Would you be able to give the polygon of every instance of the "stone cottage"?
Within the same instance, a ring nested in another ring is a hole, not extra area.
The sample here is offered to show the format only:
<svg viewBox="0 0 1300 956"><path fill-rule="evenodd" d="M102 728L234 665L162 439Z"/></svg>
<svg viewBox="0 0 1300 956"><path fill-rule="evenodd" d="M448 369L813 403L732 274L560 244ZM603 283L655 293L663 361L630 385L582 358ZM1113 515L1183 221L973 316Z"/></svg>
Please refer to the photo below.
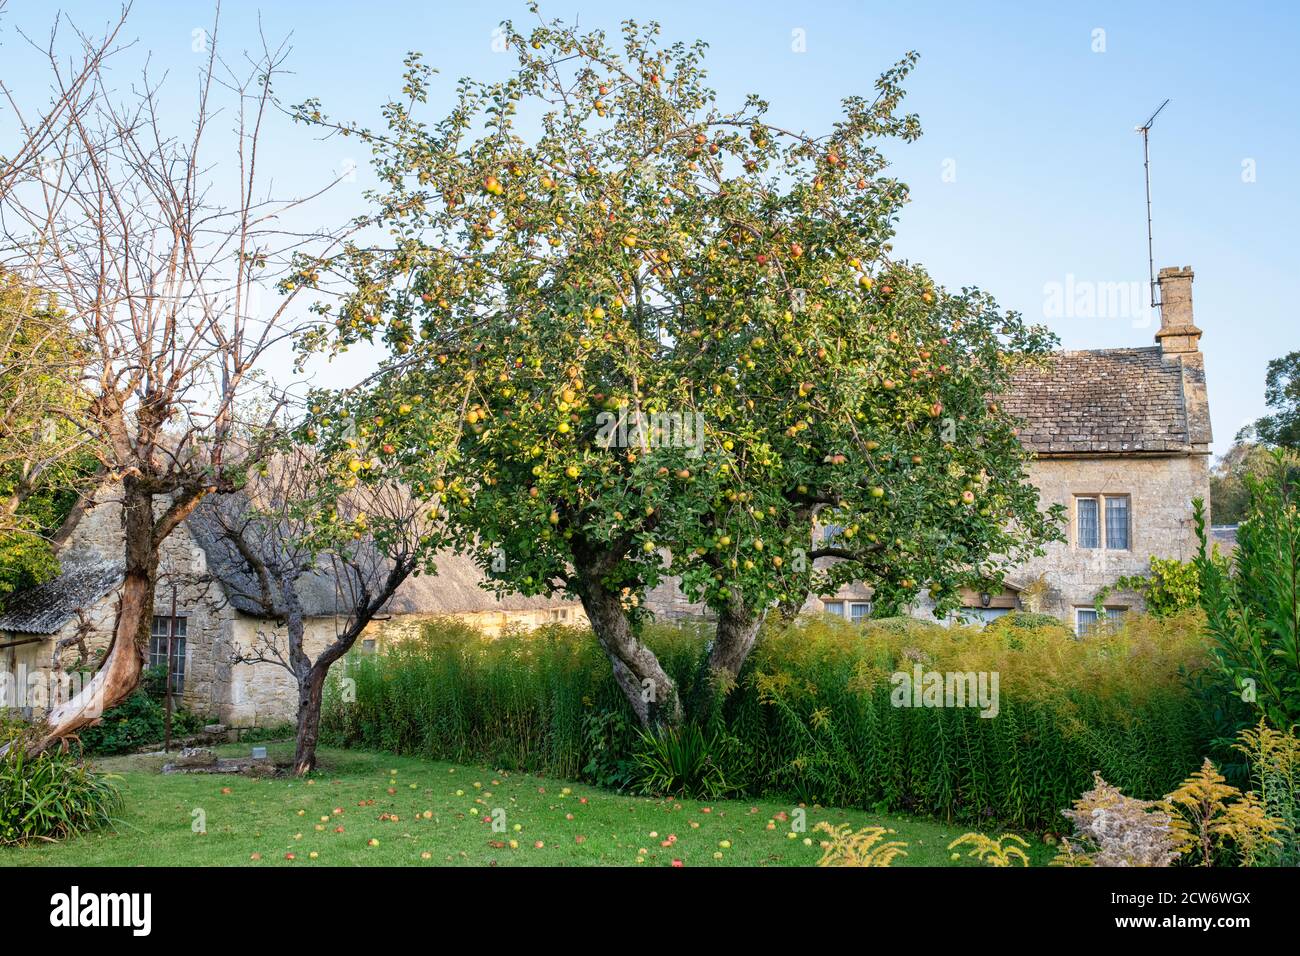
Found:
<svg viewBox="0 0 1300 956"><path fill-rule="evenodd" d="M294 718L296 694L291 673L274 662L235 663L259 647L267 658L287 648L283 629L249 596L256 593L245 567L218 531L211 508L200 506L162 545L147 666L166 666L168 641L172 644L173 691L186 708L233 728L274 725ZM55 541L63 572L52 581L14 596L0 617L0 708L13 707L28 713L44 711L48 703L56 648L62 667L69 670L80 659L93 666L114 630L116 595L122 580L121 508L112 486L99 489L90 505L76 510ZM501 598L479 586L485 576L469 558L445 552L437 557L438 574L409 578L357 643L362 652L417 633L425 622L437 617L459 619L494 637L510 626L531 629L546 623L583 624L587 619L577 601L507 595ZM334 574L324 569L301 578L297 589L307 615L305 648L313 657L345 626L346 603Z"/></svg>
<svg viewBox="0 0 1300 956"><path fill-rule="evenodd" d="M1124 576L1147 572L1151 556L1189 560L1197 553L1192 498L1209 499L1210 424L1203 358L1192 311L1192 268L1160 270L1161 324L1152 347L1058 352L1045 366L1020 371L1004 401L1007 410L1022 420L1021 441L1035 454L1028 471L1045 507L1058 503L1067 509L1066 541L1046 546L1044 555L1013 570L1002 594L964 594L962 619L988 621L1018 608L1057 615L1082 634L1102 624L1094 607L1097 594ZM804 610L821 610L857 621L871 613L871 590L856 583L822 599L810 598ZM704 609L687 601L675 580L667 580L648 597L648 605L662 618L700 616ZM1143 605L1140 595L1131 592L1108 593L1102 617L1111 620ZM924 596L912 608L917 616L930 617Z"/></svg>
<svg viewBox="0 0 1300 956"><path fill-rule="evenodd" d="M1189 561L1197 552L1192 499L1204 499L1208 514L1211 429L1200 330L1193 322L1191 267L1160 269L1161 322L1153 347L1060 352L1048 367L1021 372L1005 402L1008 410L1024 421L1020 438L1036 454L1029 473L1045 504L1062 503L1067 511L1066 541L1047 546L1045 555L1026 564L1011 577L1012 588L987 603L990 609L1024 603L1024 590L1041 581L1032 602L1041 610L1062 617L1082 633L1098 623L1095 596L1122 576L1146 573L1151 556ZM1115 593L1107 596L1105 613L1112 617L1142 606L1139 594Z"/></svg>

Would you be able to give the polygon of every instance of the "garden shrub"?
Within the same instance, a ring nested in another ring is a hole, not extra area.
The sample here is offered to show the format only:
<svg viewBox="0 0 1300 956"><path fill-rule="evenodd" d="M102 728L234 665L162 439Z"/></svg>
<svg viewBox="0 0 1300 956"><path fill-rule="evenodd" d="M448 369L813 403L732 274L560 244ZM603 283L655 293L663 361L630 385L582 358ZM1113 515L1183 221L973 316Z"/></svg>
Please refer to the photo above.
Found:
<svg viewBox="0 0 1300 956"><path fill-rule="evenodd" d="M1123 794L1120 789L1107 783L1100 773L1094 773L1094 786L1080 796L1071 809L1064 810L1063 815L1074 825L1073 835L1062 840L1061 849L1053 864L1060 866L1144 867L1169 867L1178 860L1180 851L1170 810L1161 801L1136 799Z"/></svg>
<svg viewBox="0 0 1300 956"><path fill-rule="evenodd" d="M882 827L867 827L854 831L846 824L835 826L823 820L814 827L814 831L827 834L820 842L823 853L817 865L821 867L890 867L895 859L907 856L907 842L886 839L896 831Z"/></svg>
<svg viewBox="0 0 1300 956"><path fill-rule="evenodd" d="M1243 791L1229 784L1210 759L1160 801L1129 798L1094 772L1094 786L1062 813L1074 826L1073 836L1064 838L1053 866L1162 867L1181 863L1208 867L1218 865L1263 866L1286 865L1295 858L1297 839L1295 814L1300 750L1300 737L1272 730L1262 718L1257 727L1240 732L1237 748L1248 756L1256 789Z"/></svg>
<svg viewBox="0 0 1300 956"><path fill-rule="evenodd" d="M1270 728L1262 718L1255 727L1241 731L1236 749L1246 757L1249 767L1249 787L1258 794L1268 816L1279 821L1281 825L1275 835L1278 843L1260 846L1259 862L1263 865L1294 867L1300 865L1300 738L1293 730L1285 733Z"/></svg>
<svg viewBox="0 0 1300 956"><path fill-rule="evenodd" d="M996 632L1008 628L1022 629L1055 628L1068 631L1068 626L1061 620L1049 614L1019 611L1013 611L992 621L988 626Z"/></svg>
<svg viewBox="0 0 1300 956"><path fill-rule="evenodd" d="M734 781L729 781L724 767L731 763L727 760L728 742L721 732L708 733L695 723L686 723L679 727L668 727L653 733L642 731L638 748L634 756L633 778L642 792L712 800L723 797L737 789Z"/></svg>
<svg viewBox="0 0 1300 956"><path fill-rule="evenodd" d="M135 752L146 747L163 744L165 737L165 705L163 701L165 682L165 668L149 668L143 672L140 686L119 705L106 711L99 723L81 730L79 736L84 753L105 756ZM173 710L173 738L181 738L197 732L203 725L203 719L180 707Z"/></svg>
<svg viewBox="0 0 1300 956"><path fill-rule="evenodd" d="M1055 620L976 629L897 619L857 625L824 615L768 626L716 719L701 728L719 782L742 793L790 796L803 802L887 811L904 810L981 823L995 821L1023 827L1060 828L1060 811L1089 786L1094 770L1135 796L1154 800L1171 791L1204 757L1211 730L1190 680L1204 672L1209 658L1197 613L1187 613L1160 620L1133 615L1118 631L1078 641ZM647 783L646 756L653 755L613 679L608 662L589 630L556 626L487 640L468 624L429 624L421 638L397 644L382 654L349 656L345 675L355 682L355 702L342 702L337 676L327 693L322 732L329 742L588 780L607 786L637 788ZM892 705L890 675L917 664L934 671L996 671L1000 676L999 714L985 719L973 708L901 708ZM705 654L708 634L691 627L648 626L643 635L688 700Z"/></svg>
<svg viewBox="0 0 1300 956"><path fill-rule="evenodd" d="M60 839L107 825L121 809L121 796L112 777L94 772L68 753L50 749L33 758L17 747L0 760L0 845L16 844L35 839Z"/></svg>
<svg viewBox="0 0 1300 956"><path fill-rule="evenodd" d="M1200 553L1195 563L1199 577L1200 597L1213 654L1219 669L1241 699L1255 705L1275 728L1288 729L1300 723L1300 491L1292 460L1279 450L1267 474L1247 477L1249 496L1246 516L1237 528L1236 547L1229 559L1220 558L1207 544L1203 501L1193 502Z"/></svg>

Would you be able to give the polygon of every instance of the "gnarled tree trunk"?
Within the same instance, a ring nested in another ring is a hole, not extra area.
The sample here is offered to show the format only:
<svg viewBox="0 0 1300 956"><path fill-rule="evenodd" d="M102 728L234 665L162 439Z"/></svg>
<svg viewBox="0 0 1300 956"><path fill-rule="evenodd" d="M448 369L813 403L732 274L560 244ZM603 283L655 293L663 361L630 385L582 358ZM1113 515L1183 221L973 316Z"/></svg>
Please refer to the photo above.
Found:
<svg viewBox="0 0 1300 956"><path fill-rule="evenodd" d="M746 605L742 598L735 595L719 615L707 662L707 671L697 683L691 696L690 708L692 719L706 721L720 704L722 693L735 683L744 664L756 643L757 637L767 613L766 609L756 610Z"/></svg>
<svg viewBox="0 0 1300 956"><path fill-rule="evenodd" d="M315 770L324 684L330 665L337 657L327 654L314 664L305 649L305 614L296 587L303 570L300 564L290 564L276 577L280 598L279 604L284 608L289 654L289 666L296 681L298 693L297 722L293 771L299 777ZM339 638L351 647L346 634Z"/></svg>
<svg viewBox="0 0 1300 956"><path fill-rule="evenodd" d="M739 597L734 597L718 618L715 639L710 653L709 666L715 675L726 677L734 681L753 647L768 611L751 609Z"/></svg>
<svg viewBox="0 0 1300 956"><path fill-rule="evenodd" d="M649 728L662 724L674 725L680 721L682 714L681 705L675 684L663 669L652 650L644 645L636 635L618 593L608 588L601 579L600 561L577 567L577 590L593 629L613 668L614 676L642 726Z"/></svg>

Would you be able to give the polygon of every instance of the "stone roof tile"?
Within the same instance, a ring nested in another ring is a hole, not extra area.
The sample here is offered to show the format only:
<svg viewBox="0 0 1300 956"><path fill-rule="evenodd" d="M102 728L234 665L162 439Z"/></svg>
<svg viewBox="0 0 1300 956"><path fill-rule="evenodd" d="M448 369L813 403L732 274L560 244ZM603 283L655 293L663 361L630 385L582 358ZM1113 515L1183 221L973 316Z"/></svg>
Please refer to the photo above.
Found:
<svg viewBox="0 0 1300 956"><path fill-rule="evenodd" d="M43 634L55 634L81 609L90 607L119 585L123 576L123 565L119 562L92 560L82 563L66 564L61 574L49 582L12 595L3 614L0 614L0 632Z"/></svg>
<svg viewBox="0 0 1300 956"><path fill-rule="evenodd" d="M1022 421L1019 437L1028 448L1039 453L1068 454L1189 451L1196 440L1185 409L1182 362L1167 360L1159 347L1058 352L1044 363L1019 369L1002 401L1007 411Z"/></svg>

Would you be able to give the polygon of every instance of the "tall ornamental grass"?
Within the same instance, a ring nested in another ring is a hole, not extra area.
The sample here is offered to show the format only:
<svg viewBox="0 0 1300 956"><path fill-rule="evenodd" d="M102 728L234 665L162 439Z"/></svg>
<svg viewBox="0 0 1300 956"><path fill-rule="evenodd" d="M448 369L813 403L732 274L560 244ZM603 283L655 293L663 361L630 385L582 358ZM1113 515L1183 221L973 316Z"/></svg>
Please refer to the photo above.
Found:
<svg viewBox="0 0 1300 956"><path fill-rule="evenodd" d="M1156 798L1174 788L1205 754L1211 734L1191 684L1207 665L1200 618L1191 612L1160 621L1136 616L1115 633L1078 640L1061 625L1013 616L983 630L896 619L855 625L825 616L769 627L703 738L709 740L711 785L720 792L783 795L811 803L934 814L952 819L1056 829L1062 811L1088 786L1095 770L1133 796ZM530 771L628 789L650 784L656 756L638 729L594 637L585 629L555 627L489 640L470 627L450 622L429 625L421 638L396 645L380 655L350 657L345 676L355 682L355 702L333 685L327 698L323 731L333 743ZM981 717L977 708L894 706L892 674L911 671L918 662L925 671L998 673L998 716ZM691 627L650 627L645 636L687 700L701 672L708 633Z"/></svg>
<svg viewBox="0 0 1300 956"><path fill-rule="evenodd" d="M70 753L52 749L33 757L17 744L0 761L0 845L20 844L33 840L58 840L110 825L122 808L122 798L114 778L93 771Z"/></svg>

